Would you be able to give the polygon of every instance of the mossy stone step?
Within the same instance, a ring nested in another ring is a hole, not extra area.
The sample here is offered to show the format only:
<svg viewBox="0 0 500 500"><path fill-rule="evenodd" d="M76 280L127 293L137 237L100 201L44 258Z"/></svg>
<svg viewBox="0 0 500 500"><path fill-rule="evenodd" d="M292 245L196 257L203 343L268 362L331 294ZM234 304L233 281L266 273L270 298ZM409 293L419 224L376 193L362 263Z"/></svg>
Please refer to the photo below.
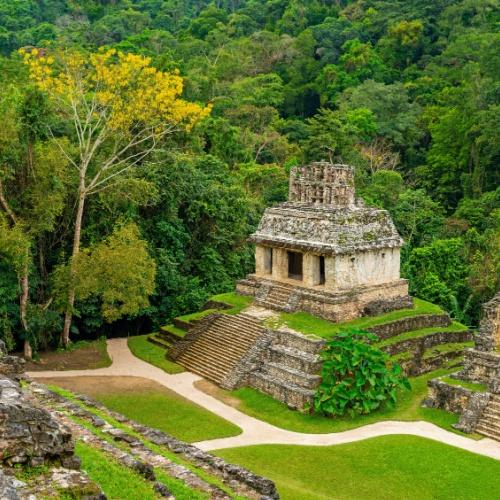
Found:
<svg viewBox="0 0 500 500"><path fill-rule="evenodd" d="M451 323L451 319L447 313L440 314L424 314L402 318L376 325L367 328L368 331L375 334L381 340L392 338L406 332L414 331L434 327L448 327Z"/></svg>
<svg viewBox="0 0 500 500"><path fill-rule="evenodd" d="M171 343L165 340L157 334L152 334L147 337L147 341L153 344L163 348L167 350L171 347Z"/></svg>
<svg viewBox="0 0 500 500"><path fill-rule="evenodd" d="M376 343L376 346L392 356L407 351L423 351L428 348L444 344L468 342L472 340L472 332L466 327L454 321L450 326L441 328L437 327L432 327L403 333L394 337Z"/></svg>

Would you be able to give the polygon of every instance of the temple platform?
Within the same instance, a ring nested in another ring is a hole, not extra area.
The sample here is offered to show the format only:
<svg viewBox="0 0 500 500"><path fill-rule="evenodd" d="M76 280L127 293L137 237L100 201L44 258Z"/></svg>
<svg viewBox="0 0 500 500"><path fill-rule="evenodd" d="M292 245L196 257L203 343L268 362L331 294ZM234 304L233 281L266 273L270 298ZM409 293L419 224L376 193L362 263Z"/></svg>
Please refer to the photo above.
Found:
<svg viewBox="0 0 500 500"><path fill-rule="evenodd" d="M375 315L394 310L413 307L412 299L408 294L408 281L404 279L398 279L387 283L372 285L362 285L344 290L327 290L323 285L309 286L302 286L300 281L292 279L278 281L253 274L249 274L247 278L239 281L236 287L238 293L255 297L255 303L264 307L285 312L304 311L334 322L342 322L368 315Z"/></svg>

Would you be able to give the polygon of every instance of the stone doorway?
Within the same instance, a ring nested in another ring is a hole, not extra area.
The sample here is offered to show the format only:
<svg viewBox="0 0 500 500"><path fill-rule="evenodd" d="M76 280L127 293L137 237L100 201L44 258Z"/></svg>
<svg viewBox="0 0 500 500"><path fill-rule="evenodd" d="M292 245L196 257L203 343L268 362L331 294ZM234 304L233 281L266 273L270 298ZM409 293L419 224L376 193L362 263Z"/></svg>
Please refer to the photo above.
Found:
<svg viewBox="0 0 500 500"><path fill-rule="evenodd" d="M319 259L319 284L324 286L326 278L325 277L325 258L324 256L320 256Z"/></svg>
<svg viewBox="0 0 500 500"><path fill-rule="evenodd" d="M288 278L303 281L303 254L296 252L288 251Z"/></svg>

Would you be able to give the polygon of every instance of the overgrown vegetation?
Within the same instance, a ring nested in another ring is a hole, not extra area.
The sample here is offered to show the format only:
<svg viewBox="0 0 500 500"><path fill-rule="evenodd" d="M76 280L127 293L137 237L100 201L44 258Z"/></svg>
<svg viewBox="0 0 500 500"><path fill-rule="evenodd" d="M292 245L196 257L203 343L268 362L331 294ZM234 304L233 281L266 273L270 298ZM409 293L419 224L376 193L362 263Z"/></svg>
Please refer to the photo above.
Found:
<svg viewBox="0 0 500 500"><path fill-rule="evenodd" d="M339 332L332 340L327 341L321 353L323 362L321 374L322 380L316 391L313 407L316 412L320 412L330 416L341 416L347 413L351 416L358 414L368 414L382 406L393 407L397 400L397 391L402 388L411 389L410 384L402 372L401 366L396 363L389 364L389 356L367 342L377 340L377 336L361 330L350 329Z"/></svg>
<svg viewBox="0 0 500 500"><path fill-rule="evenodd" d="M480 305L498 290L499 265L498 112L498 5L491 0L441 0L434 2L391 0L294 1L240 0L236 2L121 0L111 2L52 0L41 2L0 0L0 283L0 336L11 348L25 343L26 353L68 338L153 331L180 315L198 309L209 295L231 290L235 281L253 268L252 248L244 242L255 227L265 206L285 199L289 167L313 160L327 159L355 164L357 191L368 203L388 209L405 241L401 267L413 294L438 303L463 324L476 324ZM106 90L98 110L107 110L98 122L96 114L85 115L85 105L92 103L92 80L85 79L96 67L107 68ZM148 124L155 140L135 145L130 155L112 159L114 148ZM161 93L149 94L148 78L154 73L159 80L173 82L177 99L162 99L165 109L151 105ZM181 102L185 112L212 104L211 114L187 129L178 123ZM31 77L17 50L24 46L29 57ZM157 111L167 112L168 133L159 125ZM127 111L113 114L118 96ZM62 56L80 64L61 66ZM105 141L92 142L105 127ZM116 89L125 78L130 85Z"/></svg>

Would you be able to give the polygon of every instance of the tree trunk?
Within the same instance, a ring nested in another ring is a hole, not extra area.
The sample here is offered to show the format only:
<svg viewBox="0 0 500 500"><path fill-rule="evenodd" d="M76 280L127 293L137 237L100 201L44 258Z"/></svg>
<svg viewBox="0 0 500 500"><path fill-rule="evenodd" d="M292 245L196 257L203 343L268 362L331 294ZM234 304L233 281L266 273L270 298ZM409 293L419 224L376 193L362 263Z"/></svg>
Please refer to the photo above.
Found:
<svg viewBox="0 0 500 500"><path fill-rule="evenodd" d="M61 336L61 342L63 346L67 346L70 341L69 337L72 320L73 309L75 300L75 285L74 281L75 275L75 267L76 257L78 256L80 247L81 231L86 193L85 188L85 178L81 174L78 195L78 202L77 211L75 219L75 228L72 255L70 265L70 280L68 289L67 306L65 314L63 330Z"/></svg>
<svg viewBox="0 0 500 500"><path fill-rule="evenodd" d="M29 269L27 261L23 267L23 271L20 280L21 291L20 300L20 318L22 326L24 330L25 337L24 344L24 357L27 359L32 359L32 347L30 344L28 337L27 309L29 298Z"/></svg>

